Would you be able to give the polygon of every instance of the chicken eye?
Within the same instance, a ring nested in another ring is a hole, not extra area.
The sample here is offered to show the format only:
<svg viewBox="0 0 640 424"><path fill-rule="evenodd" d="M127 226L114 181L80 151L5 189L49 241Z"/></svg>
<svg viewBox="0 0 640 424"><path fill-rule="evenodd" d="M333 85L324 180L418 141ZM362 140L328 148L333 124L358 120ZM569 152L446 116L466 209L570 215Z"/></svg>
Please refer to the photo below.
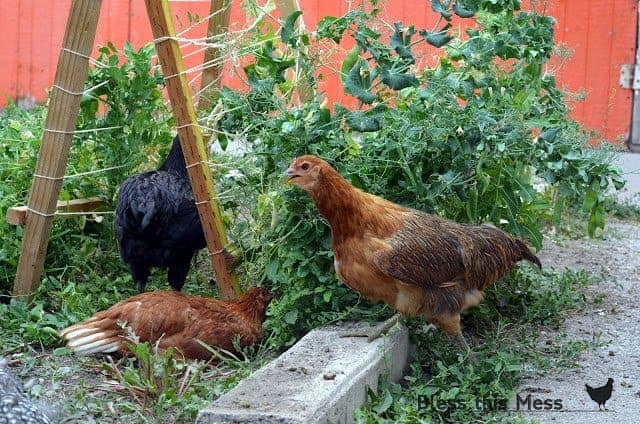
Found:
<svg viewBox="0 0 640 424"><path fill-rule="evenodd" d="M307 163L303 163L301 167L302 170L308 170L309 168L309 164Z"/></svg>

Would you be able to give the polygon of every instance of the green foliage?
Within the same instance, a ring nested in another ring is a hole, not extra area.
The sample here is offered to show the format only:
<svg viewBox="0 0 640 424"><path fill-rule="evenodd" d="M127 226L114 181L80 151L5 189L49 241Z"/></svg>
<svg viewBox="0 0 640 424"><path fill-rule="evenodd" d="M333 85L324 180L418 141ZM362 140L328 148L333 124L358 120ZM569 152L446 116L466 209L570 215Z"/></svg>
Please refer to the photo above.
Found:
<svg viewBox="0 0 640 424"><path fill-rule="evenodd" d="M106 375L119 383L135 402L129 408L150 419L171 416L174 422L188 422L194 419L199 411L210 403L212 399L231 389L239 382L261 366L271 357L271 353L263 349L249 349L242 351L238 357L231 357L217 353L212 361L183 361L176 358L176 351L172 348L162 350L156 345L136 342L136 335L131 333L129 346L132 356L116 363L112 361L108 364L102 364Z"/></svg>
<svg viewBox="0 0 640 424"><path fill-rule="evenodd" d="M43 120L45 111L41 106L29 111L24 110L10 103L0 115L0 180L0 211L3 217L8 208L26 203L35 164L37 150L41 133L41 124ZM20 241L22 234L22 228L9 225L4 219L0 219L0 295L9 290L13 284L14 271L17 266L20 249Z"/></svg>
<svg viewBox="0 0 640 424"><path fill-rule="evenodd" d="M236 217L231 233L250 263L244 267L251 280L265 281L277 292L267 325L277 344L290 344L313 326L339 318L362 318L361 308L354 308L357 296L335 280L327 226L303 191L281 189L281 174L294 157L311 152L328 160L355 186L404 205L469 223L491 222L540 248L543 224L560 224L565 205L581 203L588 216L589 234L604 226L604 195L611 187L620 188L623 183L619 170L611 164L611 151L590 149L586 143L589 135L569 118L563 92L556 87L554 77L542 71L553 49L553 18L520 11L518 1L432 1L432 7L448 22L452 15L473 15L479 25L459 36L447 29L441 58L435 67L415 68L416 44L426 42L415 35L421 31L397 22L384 34L374 23L378 10L355 9L340 17L325 17L319 22L316 41L339 43L349 36L355 43L340 67L345 90L361 102L355 110L336 103L331 110L318 99L296 106L282 88L296 83L288 78L283 66L302 56L304 64L313 64L314 58L296 47L310 35L283 30L280 43L271 36L246 70L250 83L249 94L222 88L216 97L228 111L219 122L224 146L231 134L237 134L248 146L248 153L215 158L239 169L243 177L223 183L230 198L224 205L227 212ZM365 305L373 317L389 313L382 307ZM256 25L257 38L265 39L273 30ZM538 190L534 183L547 188Z"/></svg>
<svg viewBox="0 0 640 424"><path fill-rule="evenodd" d="M142 409L150 409L154 415L160 417L166 414L167 409L178 404L183 405L182 396L190 391L191 386L197 381L202 367L195 363L190 363L179 361L174 358L174 350L170 348L163 352L159 352L157 346L151 346L147 343L129 343L133 357L137 359L137 367L129 362L122 369L114 363L104 365L105 372L121 384L139 404Z"/></svg>
<svg viewBox="0 0 640 424"><path fill-rule="evenodd" d="M91 90L82 98L78 124L79 131L96 130L80 134L80 140L75 140L69 162L70 170L84 172L116 167L112 171L103 172L90 178L83 178L84 195L90 194L103 195L110 193L109 200L114 197L114 190L127 176L139 171L142 164L147 168L149 156L157 161L170 147L172 136L170 130L173 119L164 105L161 89L164 83L158 67L153 67L151 58L155 50L153 44L147 44L136 51L126 42L121 53L112 43L99 49L98 64L89 70L85 90ZM76 198L79 193L72 193Z"/></svg>
<svg viewBox="0 0 640 424"><path fill-rule="evenodd" d="M57 315L45 311L42 304L38 304L30 306L22 301L13 300L8 304L4 304L0 303L0 329L4 335L0 349L0 356L5 352L23 348L26 343L29 343L39 347L52 345L58 338L57 333L57 329L69 323Z"/></svg>

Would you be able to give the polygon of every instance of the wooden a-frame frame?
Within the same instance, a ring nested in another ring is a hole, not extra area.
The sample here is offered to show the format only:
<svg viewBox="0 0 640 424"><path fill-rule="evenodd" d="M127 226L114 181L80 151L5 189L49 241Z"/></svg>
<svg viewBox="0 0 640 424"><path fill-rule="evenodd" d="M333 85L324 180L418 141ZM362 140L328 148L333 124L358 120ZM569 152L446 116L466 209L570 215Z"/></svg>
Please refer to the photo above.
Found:
<svg viewBox="0 0 640 424"><path fill-rule="evenodd" d="M13 292L14 297L30 300L39 285L58 199L74 132L89 61L95 37L100 10L101 0L72 0L50 100L41 144L28 202L20 257ZM194 194L221 297L228 300L239 293L237 278L222 253L227 242L206 153L193 105L167 0L144 0L156 42L156 49L164 75Z"/></svg>

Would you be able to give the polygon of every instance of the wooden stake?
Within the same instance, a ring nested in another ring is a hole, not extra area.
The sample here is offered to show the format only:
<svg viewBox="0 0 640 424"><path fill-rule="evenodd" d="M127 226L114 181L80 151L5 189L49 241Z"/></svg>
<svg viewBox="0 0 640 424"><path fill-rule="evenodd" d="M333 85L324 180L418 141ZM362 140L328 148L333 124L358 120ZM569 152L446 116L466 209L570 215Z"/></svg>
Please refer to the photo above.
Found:
<svg viewBox="0 0 640 424"><path fill-rule="evenodd" d="M205 50L204 63L208 65L203 71L201 82L201 89L198 101L198 111L206 110L212 107L210 96L213 88L219 87L223 67L222 63L211 67L211 63L220 58L221 49L210 46ZM231 5L231 0L211 0L210 13L211 17L209 18L207 34L209 38L222 34L228 28L229 24Z"/></svg>
<svg viewBox="0 0 640 424"><path fill-rule="evenodd" d="M147 10L156 44L156 49L165 78L166 86L176 121L179 135L194 195L220 292L222 299L229 299L240 293L236 275L230 271L223 250L227 244L221 213L217 200L208 163L208 157L197 122L195 110L191 100L191 95L186 76L178 43L175 39L175 30L172 20L168 0L145 0Z"/></svg>
<svg viewBox="0 0 640 424"><path fill-rule="evenodd" d="M297 92L301 103L305 103L311 101L314 95L314 90L307 78L300 80L300 69L296 69L297 74L296 77L298 80ZM280 19L284 21L291 13L301 10L298 1L299 0L277 0L276 3L280 13ZM303 15L297 19L295 26L296 30L305 30ZM300 46L301 51L306 52L306 46ZM298 62L298 68L300 65Z"/></svg>
<svg viewBox="0 0 640 424"><path fill-rule="evenodd" d="M73 0L70 9L50 100L34 177L29 196L26 224L13 292L14 296L30 300L38 286L43 269L51 228L72 139L88 68L88 58L92 51L101 4L101 0Z"/></svg>

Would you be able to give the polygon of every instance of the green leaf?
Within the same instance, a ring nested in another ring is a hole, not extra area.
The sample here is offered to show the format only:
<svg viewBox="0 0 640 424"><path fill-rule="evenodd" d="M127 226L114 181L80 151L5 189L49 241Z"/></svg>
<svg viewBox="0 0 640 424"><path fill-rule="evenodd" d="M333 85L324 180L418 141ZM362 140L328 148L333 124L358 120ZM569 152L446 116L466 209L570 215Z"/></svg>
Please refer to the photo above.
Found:
<svg viewBox="0 0 640 424"><path fill-rule="evenodd" d="M564 201L565 203L564 197L560 196L557 196L554 204L553 217L553 222L555 227L558 228L560 227L562 220L562 214L564 210Z"/></svg>
<svg viewBox="0 0 640 424"><path fill-rule="evenodd" d="M447 31L450 27L450 24L447 24L444 28L439 31L435 32L430 31L426 30L421 30L420 34L427 42L435 47L439 48L443 46L449 42L453 38L448 35Z"/></svg>
<svg viewBox="0 0 640 424"><path fill-rule="evenodd" d="M217 138L216 138L220 147L222 151L226 151L226 149L228 145L228 139L225 134L217 134Z"/></svg>
<svg viewBox="0 0 640 424"><path fill-rule="evenodd" d="M280 264L278 260L279 259L275 259L270 262L269 263L266 270L266 274L271 280L278 281L280 276Z"/></svg>
<svg viewBox="0 0 640 424"><path fill-rule="evenodd" d="M317 28L317 34L319 38L331 39L337 44L339 44L342 38L344 31L348 28L352 21L346 17L340 17L326 16L319 21Z"/></svg>
<svg viewBox="0 0 640 424"><path fill-rule="evenodd" d="M286 18L285 23L281 31L281 38L284 43L289 45L295 48L297 44L297 41L295 37L295 23L298 18L302 15L302 11L297 10L292 13Z"/></svg>
<svg viewBox="0 0 640 424"><path fill-rule="evenodd" d="M357 99L366 104L371 104L376 99L376 95L369 90L371 86L371 77L367 62L363 59L360 59L356 65L354 65L347 75L344 85L346 90L357 98Z"/></svg>
<svg viewBox="0 0 640 424"><path fill-rule="evenodd" d="M456 0L453 6L453 10L455 14L462 18L470 18L474 16L475 12L474 10L468 7L463 6L459 0Z"/></svg>
<svg viewBox="0 0 640 424"><path fill-rule="evenodd" d="M359 55L361 50L360 46L358 44L354 44L354 45L348 53L345 58L342 64L341 69L341 78L343 83L345 83L346 77L351 70L358 61L360 57Z"/></svg>
<svg viewBox="0 0 640 424"><path fill-rule="evenodd" d="M415 87L419 85L419 81L414 75L410 74L403 73L397 72L391 72L387 69L383 69L381 76L381 81L386 85L392 89L397 91L409 87Z"/></svg>
<svg viewBox="0 0 640 424"><path fill-rule="evenodd" d="M595 233L598 228L604 229L605 223L605 212L603 204L599 202L592 207L588 223L588 233L590 237L594 237Z"/></svg>
<svg viewBox="0 0 640 424"><path fill-rule="evenodd" d="M598 201L598 197L597 193L593 189L589 189L585 195L584 199L583 200L582 208L584 212L591 212Z"/></svg>
<svg viewBox="0 0 640 424"><path fill-rule="evenodd" d="M560 133L561 129L558 127L552 127L544 130L542 132L539 137L542 140L547 142L551 142L555 140L556 136Z"/></svg>
<svg viewBox="0 0 640 424"><path fill-rule="evenodd" d="M381 414L385 412L389 409L393 402L393 398L389 390L385 390L384 392L384 396L377 404L373 409L377 414Z"/></svg>
<svg viewBox="0 0 640 424"><path fill-rule="evenodd" d="M326 291L325 293L324 291L323 298L324 302L329 303L331 299L332 295L332 292L330 291Z"/></svg>
<svg viewBox="0 0 640 424"><path fill-rule="evenodd" d="M414 56L411 50L411 38L416 32L413 26L410 26L407 30L406 36L403 34L401 21L394 23L394 32L390 38L390 45L396 52L401 58L406 59L411 63L415 62Z"/></svg>
<svg viewBox="0 0 640 424"><path fill-rule="evenodd" d="M293 309L285 314L283 318L284 321L288 324L292 325L296 323L298 316L298 311L297 309Z"/></svg>
<svg viewBox="0 0 640 424"><path fill-rule="evenodd" d="M365 112L359 111L352 111L347 115L346 120L347 123L353 130L361 132L373 132L378 131L382 128L382 124L379 117L367 115Z"/></svg>
<svg viewBox="0 0 640 424"><path fill-rule="evenodd" d="M434 12L439 13L442 17L448 21L451 19L451 14L448 9L448 7L449 3L445 4L440 0L431 0L431 7Z"/></svg>
<svg viewBox="0 0 640 424"><path fill-rule="evenodd" d="M58 347L53 350L53 355L56 356L70 356L73 352L72 350L66 347Z"/></svg>

